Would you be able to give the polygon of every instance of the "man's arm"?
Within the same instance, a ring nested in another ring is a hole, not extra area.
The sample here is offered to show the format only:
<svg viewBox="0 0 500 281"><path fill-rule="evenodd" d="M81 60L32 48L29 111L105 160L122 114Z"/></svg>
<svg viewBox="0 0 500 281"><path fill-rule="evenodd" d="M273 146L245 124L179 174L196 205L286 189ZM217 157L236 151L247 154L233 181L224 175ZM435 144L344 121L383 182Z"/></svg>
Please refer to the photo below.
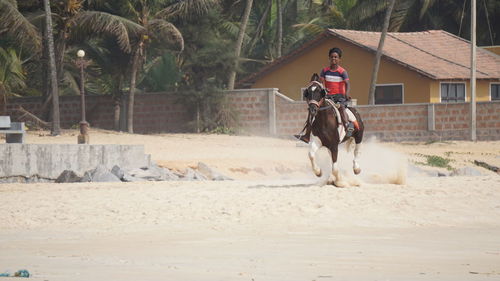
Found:
<svg viewBox="0 0 500 281"><path fill-rule="evenodd" d="M350 80L345 80L346 94L346 99L348 99L349 101L350 97Z"/></svg>

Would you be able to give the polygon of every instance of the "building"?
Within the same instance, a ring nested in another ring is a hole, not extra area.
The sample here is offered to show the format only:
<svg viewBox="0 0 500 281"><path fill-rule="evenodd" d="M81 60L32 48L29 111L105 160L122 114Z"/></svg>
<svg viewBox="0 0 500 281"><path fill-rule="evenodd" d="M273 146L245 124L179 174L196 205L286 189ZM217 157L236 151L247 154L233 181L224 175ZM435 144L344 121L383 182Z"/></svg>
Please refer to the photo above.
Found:
<svg viewBox="0 0 500 281"><path fill-rule="evenodd" d="M375 99L376 104L437 103L446 102L465 102L470 100L470 42L442 30L431 30L422 32L388 33L386 38L379 70ZM328 63L328 50L333 47L340 47L343 51L341 65L348 70L351 83L351 95L359 105L368 104L368 98L373 62L381 33L349 30L327 29L324 33L287 55L266 66L260 71L244 78L237 84L242 88L278 88L281 93L295 100L301 100L301 89L308 83L312 73L319 73ZM500 100L500 56L481 48L477 48L477 76L476 101Z"/></svg>

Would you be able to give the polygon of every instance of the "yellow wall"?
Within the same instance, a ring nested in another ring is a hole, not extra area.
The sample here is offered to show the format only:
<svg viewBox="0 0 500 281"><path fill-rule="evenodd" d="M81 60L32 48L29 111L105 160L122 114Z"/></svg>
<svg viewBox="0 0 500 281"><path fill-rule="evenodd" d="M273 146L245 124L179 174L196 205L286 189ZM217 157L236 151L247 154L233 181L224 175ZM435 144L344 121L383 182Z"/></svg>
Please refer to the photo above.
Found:
<svg viewBox="0 0 500 281"><path fill-rule="evenodd" d="M308 50L303 54L283 64L256 80L251 88L278 88L281 93L295 100L302 100L300 88L307 86L312 73L318 73L328 65L328 50L333 47L340 47L343 51L341 64L348 72L351 83L351 95L359 105L368 104L368 95L374 55L361 47L336 38L329 38ZM440 103L440 86L439 81L433 80L397 63L387 59L382 59L380 65L377 84L404 84L403 103ZM489 81L477 81L477 101L489 101ZM467 98L470 92L467 82L466 88Z"/></svg>
<svg viewBox="0 0 500 281"><path fill-rule="evenodd" d="M469 81L445 80L440 81L432 81L431 86L431 98L430 103L440 103L440 83L465 83L466 101L470 101L471 96L470 85ZM476 101L490 101L490 85L492 81L486 80L476 80Z"/></svg>
<svg viewBox="0 0 500 281"><path fill-rule="evenodd" d="M487 46L483 47L480 48L482 48L489 51L494 53L498 55L500 55L500 46Z"/></svg>

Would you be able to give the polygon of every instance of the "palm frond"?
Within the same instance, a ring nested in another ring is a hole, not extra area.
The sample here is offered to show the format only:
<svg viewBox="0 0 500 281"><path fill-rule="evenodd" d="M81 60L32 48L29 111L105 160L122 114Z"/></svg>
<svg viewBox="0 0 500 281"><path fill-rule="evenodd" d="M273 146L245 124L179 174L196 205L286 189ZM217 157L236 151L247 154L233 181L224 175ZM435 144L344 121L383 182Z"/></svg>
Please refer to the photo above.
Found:
<svg viewBox="0 0 500 281"><path fill-rule="evenodd" d="M387 7L387 1L377 1L366 0L362 1L358 1L349 11L346 17L348 20L348 27L358 27L360 23L366 21L370 18L372 18L381 12L385 11Z"/></svg>
<svg viewBox="0 0 500 281"><path fill-rule="evenodd" d="M5 87L8 95L11 89L18 89L26 87L25 81L26 77L24 73L22 65L22 61L13 48L4 49L0 47L0 81Z"/></svg>
<svg viewBox="0 0 500 281"><path fill-rule="evenodd" d="M184 41L181 32L171 23L161 19L154 19L149 22L149 35L153 37L156 41L161 42L174 49L174 50L181 51L184 49Z"/></svg>
<svg viewBox="0 0 500 281"><path fill-rule="evenodd" d="M238 35L239 30L239 26L238 23L233 22L229 21L225 21L220 24L220 27L228 33L232 38L236 38Z"/></svg>
<svg viewBox="0 0 500 281"><path fill-rule="evenodd" d="M37 28L28 21L17 9L17 5L15 5L15 1L5 0L0 0L0 35L6 34L4 35L11 37L18 42L25 46L29 49L37 52L41 50L41 38Z"/></svg>
<svg viewBox="0 0 500 281"><path fill-rule="evenodd" d="M120 48L126 52L130 52L131 48L130 43L131 37L136 37L144 31L144 27L127 19L114 15L103 12L93 11L86 11L78 14L70 20L70 24L74 26L71 36L76 37L88 37L89 35L102 34L106 34L115 37Z"/></svg>
<svg viewBox="0 0 500 281"><path fill-rule="evenodd" d="M309 23L297 24L293 25L292 27L296 28L300 31L298 32L303 32L308 33L314 35L322 33L326 29L323 29L325 28L316 22L320 22L320 18L315 18L308 22Z"/></svg>
<svg viewBox="0 0 500 281"><path fill-rule="evenodd" d="M391 15L389 29L387 30L394 32L398 31L407 19L408 15L411 13L411 9L414 5L416 0L400 0L402 1L397 1L395 5Z"/></svg>
<svg viewBox="0 0 500 281"><path fill-rule="evenodd" d="M181 1L176 1L175 3L160 11L154 16L157 18L192 18L201 16L207 13L211 9L220 5L220 0L185 0Z"/></svg>
<svg viewBox="0 0 500 281"><path fill-rule="evenodd" d="M423 2L420 11L419 18L422 19L426 13L427 13L429 8L434 4L435 0L420 0Z"/></svg>

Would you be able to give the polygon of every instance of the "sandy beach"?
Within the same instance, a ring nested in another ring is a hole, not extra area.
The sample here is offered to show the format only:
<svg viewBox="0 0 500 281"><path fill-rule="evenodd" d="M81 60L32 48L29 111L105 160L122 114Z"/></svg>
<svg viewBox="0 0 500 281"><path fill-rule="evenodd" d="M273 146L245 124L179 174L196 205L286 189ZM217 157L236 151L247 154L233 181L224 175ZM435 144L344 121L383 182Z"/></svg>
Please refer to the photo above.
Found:
<svg viewBox="0 0 500 281"><path fill-rule="evenodd" d="M176 134L146 135L120 133L92 129L89 141L94 144L143 144L146 151L158 165L182 173L186 167L196 167L201 161L234 181L172 181L166 182L39 184L0 184L0 272L27 269L32 275L29 280L255 280L500 280L500 175L474 164L474 159L500 168L500 141L478 142L455 141L428 143L380 143L375 140L366 140L360 161L362 173L356 177L351 170L352 155L342 150L340 157L342 174L350 186L343 188L323 185L325 178L316 178L312 173L307 155L308 147L290 139L248 136ZM26 143L76 143L77 130L67 130L61 136L51 137L47 131L29 132ZM474 168L482 175L431 177L429 171L445 174L464 167ZM449 159L449 169L424 166L426 157L434 155ZM327 150L322 149L318 158L323 171L329 171ZM0 280L18 280L1 276Z"/></svg>

